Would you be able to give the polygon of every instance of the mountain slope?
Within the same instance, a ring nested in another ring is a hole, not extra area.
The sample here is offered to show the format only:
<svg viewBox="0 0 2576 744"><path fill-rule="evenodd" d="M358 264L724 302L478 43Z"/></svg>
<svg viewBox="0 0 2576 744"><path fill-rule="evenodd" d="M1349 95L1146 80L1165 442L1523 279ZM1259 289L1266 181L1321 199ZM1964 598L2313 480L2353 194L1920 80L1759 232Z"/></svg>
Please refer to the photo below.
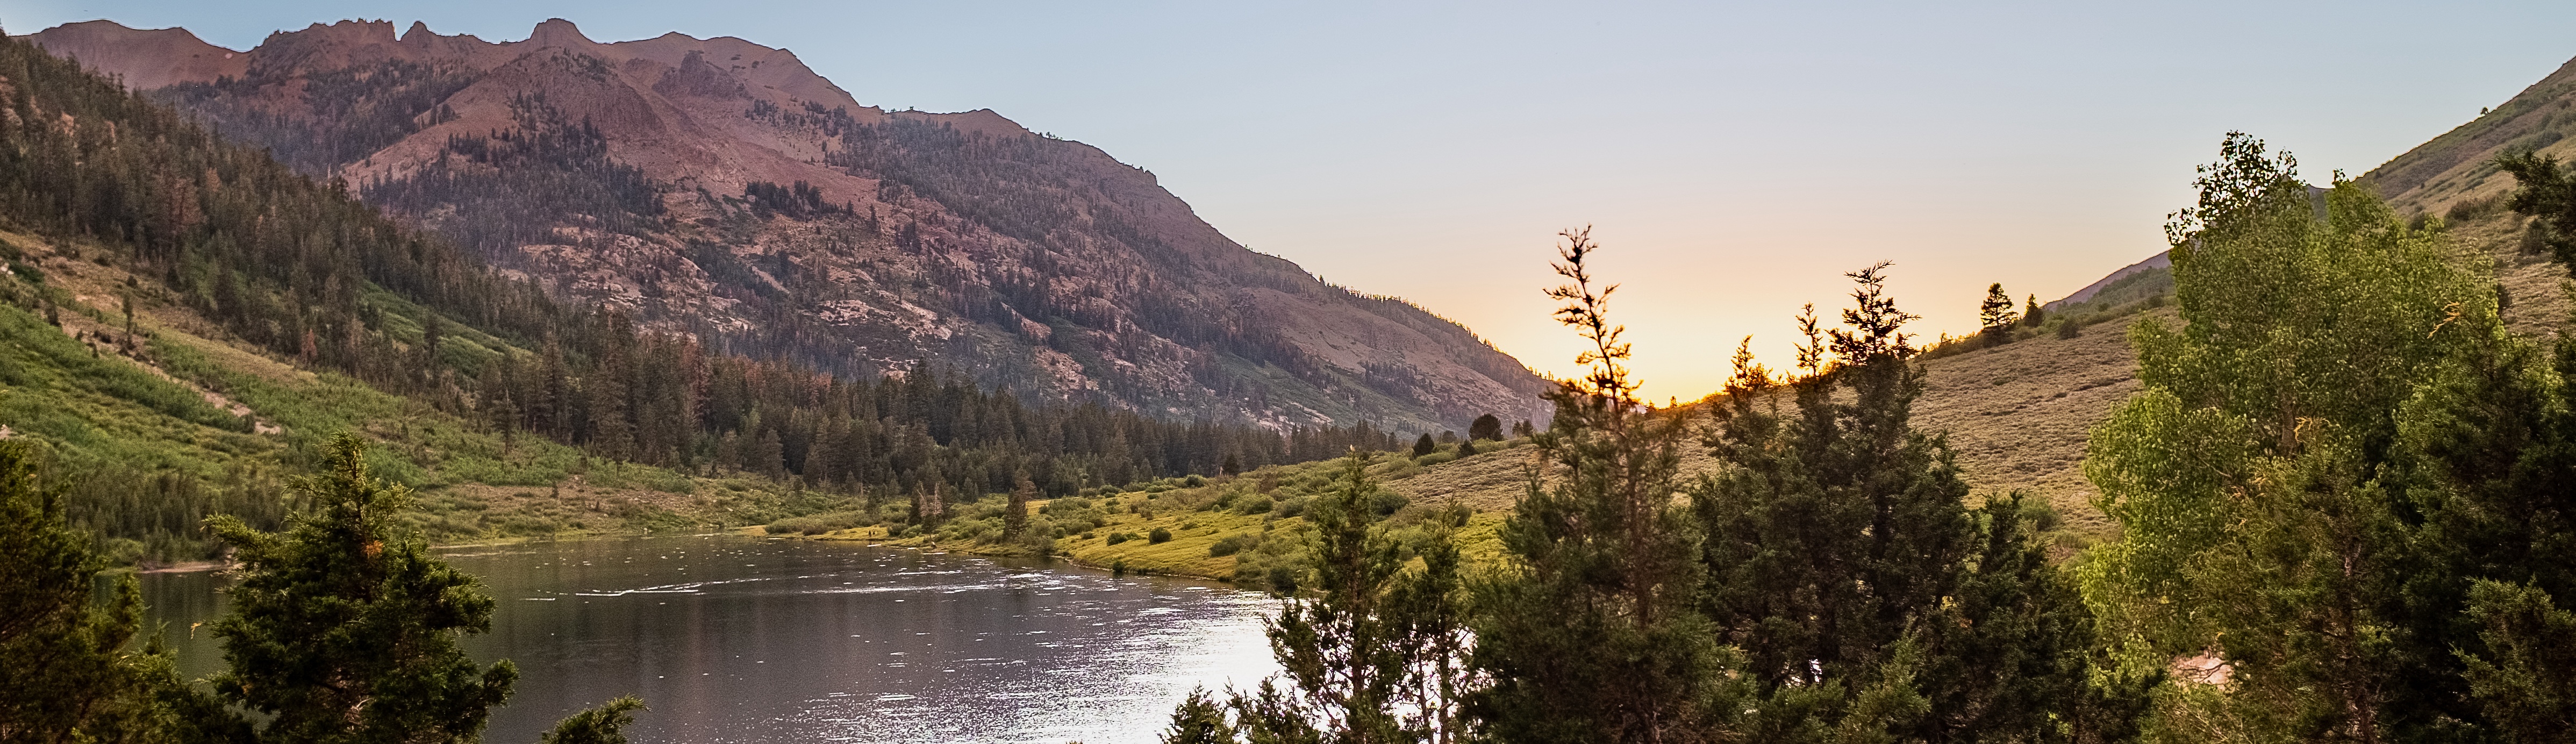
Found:
<svg viewBox="0 0 2576 744"><path fill-rule="evenodd" d="M2401 212L2424 219L2438 216L2447 222L2463 250L2489 258L2506 303L2504 316L2517 332L2546 337L2568 321L2570 307L2561 286L2567 271L2549 262L2547 253L2532 235L2532 219L2506 210L2502 202L2516 186L2516 179L2491 166L2492 158L2508 152L2534 151L2569 160L2576 152L2576 69L2574 60L2474 119L2396 157L2360 176Z"/></svg>
<svg viewBox="0 0 2576 744"><path fill-rule="evenodd" d="M1544 381L1464 328L1405 303L1328 286L1287 261L1252 252L1226 238L1143 172L1084 144L1037 135L992 112L888 112L865 106L786 52L731 38L664 37L603 45L585 38L569 21L550 20L516 43L352 21L275 34L247 53L216 48L179 30L137 31L100 20L45 30L32 40L125 80L308 173L339 178L370 201L476 248L497 264L543 282L551 294L620 310L649 328L690 331L719 348L793 358L844 374L871 375L949 365L986 383L1062 400L1097 401L1178 419L1251 420L1278 428L1366 420L1413 431L1457 428L1479 413L1539 418Z"/></svg>
<svg viewBox="0 0 2576 744"><path fill-rule="evenodd" d="M854 380L786 362L727 354L682 335L639 331L622 317L554 303L529 282L508 280L451 242L397 223L343 191L292 171L261 150L223 142L176 112L16 38L0 38L0 332L0 437L37 441L51 481L70 484L69 513L129 560L181 560L208 555L200 519L216 512L272 522L294 504L279 480L308 471L325 441L346 431L380 442L369 461L379 474L422 490L426 533L437 540L605 528L739 524L824 508L887 506L911 520L997 491L1068 495L1142 479L1196 477L1397 445L1392 435L1368 426L1298 428L1288 435L1252 425L1174 421L1090 404L1034 403L937 372Z"/></svg>

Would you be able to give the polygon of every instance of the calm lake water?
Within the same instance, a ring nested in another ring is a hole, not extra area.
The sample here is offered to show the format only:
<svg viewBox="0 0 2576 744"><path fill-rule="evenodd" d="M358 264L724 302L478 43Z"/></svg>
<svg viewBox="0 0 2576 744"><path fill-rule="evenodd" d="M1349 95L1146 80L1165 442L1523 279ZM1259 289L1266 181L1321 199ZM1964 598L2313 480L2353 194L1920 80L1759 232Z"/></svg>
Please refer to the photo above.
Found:
<svg viewBox="0 0 2576 744"><path fill-rule="evenodd" d="M522 673L509 706L495 712L484 739L501 744L532 742L558 718L621 694L638 694L651 708L630 731L637 742L1151 742L1191 686L1250 685L1274 669L1259 623L1272 604L1260 595L1213 583L1167 578L1118 578L1061 564L806 541L700 536L553 543L440 551L453 564L480 577L498 602L493 630L464 644L476 660L513 659ZM214 573L143 575L146 597L191 678L221 667L220 648L198 624L220 616L225 579Z"/></svg>

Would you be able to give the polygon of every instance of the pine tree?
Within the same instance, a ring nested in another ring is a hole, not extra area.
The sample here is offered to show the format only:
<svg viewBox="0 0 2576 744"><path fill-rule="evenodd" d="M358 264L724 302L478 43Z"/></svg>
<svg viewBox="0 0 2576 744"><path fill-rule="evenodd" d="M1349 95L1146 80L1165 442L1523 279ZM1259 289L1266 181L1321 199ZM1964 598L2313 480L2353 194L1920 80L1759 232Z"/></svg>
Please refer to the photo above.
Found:
<svg viewBox="0 0 2576 744"><path fill-rule="evenodd" d="M1474 587L1475 670L1492 681L1471 697L1470 712L1501 741L1680 742L1722 739L1740 713L1740 684L1727 671L1735 662L1693 600L1701 580L1698 537L1686 511L1675 505L1680 440L1688 433L1678 412L1646 407L1624 364L1630 349L1605 313L1613 287L1596 287L1586 262L1597 248L1585 232L1568 231L1556 270L1571 282L1549 293L1566 303L1556 317L1576 329L1591 347L1576 360L1590 369L1550 395L1557 409L1549 431L1534 438L1547 465L1532 472L1528 486L1500 533L1507 559L1494 577Z"/></svg>
<svg viewBox="0 0 2576 744"><path fill-rule="evenodd" d="M237 550L241 579L231 593L231 613L214 623L213 632L223 642L229 670L211 678L218 696L264 715L261 739L321 742L415 741L468 743L477 741L490 708L505 701L518 672L506 660L480 669L456 646L460 635L488 630L493 603L472 578L438 560L421 540L400 530L395 517L411 498L407 488L386 485L368 473L363 442L344 434L331 444L325 473L299 486L313 502L313 512L297 517L284 533L261 533L226 515L209 519L209 527Z"/></svg>
<svg viewBox="0 0 2576 744"><path fill-rule="evenodd" d="M1313 729L1333 742L1388 743L1420 739L1419 723L1404 721L1396 710L1414 654L1406 645L1405 621L1388 603L1404 561L1399 544L1386 535L1375 508L1376 484L1366 475L1367 457L1354 450L1341 462L1341 471L1330 490L1313 501L1306 514L1312 525L1313 577L1300 585L1313 589L1312 595L1291 599L1265 630L1287 683L1274 705L1258 706L1247 700L1237 702L1236 709L1262 712L1240 717L1238 723L1255 742Z"/></svg>
<svg viewBox="0 0 2576 744"><path fill-rule="evenodd" d="M1980 305L1980 320L1982 328L1991 331L1998 329L2008 329L2019 321L2020 315L2013 311L2014 306L1999 282L1991 285L1988 293Z"/></svg>
<svg viewBox="0 0 2576 744"><path fill-rule="evenodd" d="M1746 670L1762 688L1764 725L1793 728L1800 719L1843 730L1940 740L2043 738L2083 706L2090 622L2069 583L2046 563L2044 545L2024 519L2019 497L1992 499L1976 510L1944 438L1911 427L1910 405L1923 391L1923 372L1901 327L1913 318L1885 295L1882 264L1848 274L1857 284L1842 328L1819 328L1811 306L1801 317L1801 367L1783 383L1752 359L1749 337L1736 353L1733 377L1715 405L1706 441L1724 468L1692 488L1693 506L1705 533L1706 611L1750 657Z"/></svg>
<svg viewBox="0 0 2576 744"><path fill-rule="evenodd" d="M0 691L0 742L238 741L246 739L247 724L202 693L183 684L157 638L139 650L131 647L141 619L141 589L130 575L119 578L113 599L102 606L93 603L93 575L102 567L86 536L65 522L60 488L38 484L35 474L41 451L27 440L0 441Z"/></svg>
<svg viewBox="0 0 2576 744"><path fill-rule="evenodd" d="M2495 168L2516 176L2519 186L2507 200L2507 206L2516 213L2537 216L2537 232L2557 263L2576 277L2576 168L2562 166L2554 155L2539 155L2536 151L2506 152L2492 161Z"/></svg>
<svg viewBox="0 0 2576 744"><path fill-rule="evenodd" d="M1431 434L1425 433L1420 436L1412 447L1413 456L1420 457L1436 452L1437 446Z"/></svg>
<svg viewBox="0 0 2576 744"><path fill-rule="evenodd" d="M1019 477L1017 486L1010 492L1003 517L1004 535L1006 539L1017 539L1023 537L1027 531L1028 523L1028 503L1036 494L1036 487L1024 473Z"/></svg>
<svg viewBox="0 0 2576 744"><path fill-rule="evenodd" d="M633 722L632 712L647 709L641 700L630 695L612 700L598 708L587 710L565 718L553 729L541 735L540 744L627 744L628 740L622 730Z"/></svg>
<svg viewBox="0 0 2576 744"><path fill-rule="evenodd" d="M1235 740L1235 731L1227 719L1225 710L1204 688L1194 688L1181 705L1175 710L1169 727L1159 739L1164 744L1232 744Z"/></svg>
<svg viewBox="0 0 2576 744"><path fill-rule="evenodd" d="M206 526L235 548L240 567L228 614L213 624L214 635L223 642L228 669L209 678L217 697L263 715L256 740L297 742L477 742L490 709L506 701L517 672L506 659L480 668L457 647L460 636L486 631L494 604L474 579L439 560L419 537L400 528L399 513L411 500L408 488L379 481L367 471L365 442L344 433L330 443L324 473L298 484L314 506L279 533L258 532L228 514L209 518ZM567 719L545 738L547 742L617 744L639 702L629 696ZM211 706L183 711L189 720L223 722ZM233 740L253 740L245 729Z"/></svg>
<svg viewBox="0 0 2576 744"><path fill-rule="evenodd" d="M2047 316L2040 304L2036 302L2036 294L2026 295L2026 300L2021 319L2022 325L2036 328L2044 326Z"/></svg>

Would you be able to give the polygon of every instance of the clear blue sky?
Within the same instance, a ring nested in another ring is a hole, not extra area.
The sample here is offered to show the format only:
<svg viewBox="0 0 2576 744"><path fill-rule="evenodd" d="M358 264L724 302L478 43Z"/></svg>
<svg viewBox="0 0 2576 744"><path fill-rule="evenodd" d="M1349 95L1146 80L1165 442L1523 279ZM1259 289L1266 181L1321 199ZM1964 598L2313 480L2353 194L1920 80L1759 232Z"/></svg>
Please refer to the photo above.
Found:
<svg viewBox="0 0 2576 744"><path fill-rule="evenodd" d="M1720 384L1735 339L1752 332L1766 357L1784 356L1790 315L1802 301L1838 306L1842 271L1891 259L1899 301L1926 316L1922 331L1968 330L1987 282L2050 300L2159 249L2161 216L2188 201L2192 165L2210 159L2222 132L2241 128L2297 152L2316 182L2338 167L2356 174L2471 118L2576 56L2576 3L2142 3L1252 4L636 2L11 0L0 21L14 33L100 17L139 27L185 26L214 43L245 50L270 31L347 18L425 21L436 31L515 41L548 16L572 19L594 40L729 35L791 50L867 104L930 110L994 109L1032 129L1090 143L1149 171L1231 237L1361 291L1400 295L1464 322L1540 370L1570 371L1574 339L1547 320L1550 244L1556 230L1591 223L1608 248L1601 271L1626 285L1613 312L1629 325L1651 393L1691 398Z"/></svg>

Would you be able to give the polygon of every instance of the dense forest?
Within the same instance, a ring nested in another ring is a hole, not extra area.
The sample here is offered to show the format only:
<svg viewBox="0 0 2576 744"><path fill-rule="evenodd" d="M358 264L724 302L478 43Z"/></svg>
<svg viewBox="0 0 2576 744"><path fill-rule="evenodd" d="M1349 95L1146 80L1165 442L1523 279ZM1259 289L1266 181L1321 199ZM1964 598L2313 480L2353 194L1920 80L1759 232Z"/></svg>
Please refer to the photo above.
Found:
<svg viewBox="0 0 2576 744"><path fill-rule="evenodd" d="M924 491L973 497L1010 490L1021 477L1058 496L1091 486L1330 457L1350 447L1394 449L1394 435L1367 424L1280 432L1234 424L1168 421L1099 405L1031 404L1009 391L981 389L965 376L935 369L871 380L836 376L788 361L756 359L709 349L689 336L645 332L621 315L558 304L532 283L507 279L449 240L394 223L335 184L316 183L253 146L223 142L209 129L21 41L0 41L0 131L0 219L11 229L101 245L96 259L163 281L129 288L139 298L162 298L216 324L240 341L315 370L336 371L503 433L525 432L582 447L596 457L700 473L749 472L820 490L898 496ZM520 101L521 129L453 143L455 168L376 187L481 189L475 170L494 160L528 159L572 168L604 166L595 131L562 119L534 97ZM22 265L6 298L30 312L55 312L72 300L44 286L41 271ZM148 521L185 527L226 501L183 482L149 490L194 505ZM145 471L100 476L141 483L184 477ZM250 423L213 413L209 424L248 430ZM328 432L294 432L308 447Z"/></svg>

